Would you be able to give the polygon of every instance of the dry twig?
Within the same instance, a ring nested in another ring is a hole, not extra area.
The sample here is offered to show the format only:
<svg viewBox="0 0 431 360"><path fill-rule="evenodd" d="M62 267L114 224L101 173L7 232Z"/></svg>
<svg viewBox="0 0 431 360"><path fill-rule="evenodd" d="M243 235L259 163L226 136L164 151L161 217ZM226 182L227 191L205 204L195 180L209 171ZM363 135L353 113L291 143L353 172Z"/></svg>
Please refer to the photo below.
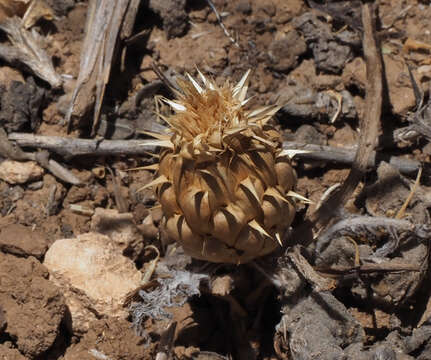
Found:
<svg viewBox="0 0 431 360"><path fill-rule="evenodd" d="M395 217L395 218L400 219L404 216L405 212L415 193L419 185L421 176L422 174L422 168L420 168L417 175L416 179L413 185L407 198L402 206L397 213Z"/></svg>
<svg viewBox="0 0 431 360"><path fill-rule="evenodd" d="M386 262L362 264L358 266L342 266L320 267L316 267L315 269L318 273L325 274L325 276L333 277L344 276L357 273L358 274L376 273L379 272L389 273L405 271L414 271L416 272L421 271L421 266L408 263L404 262L405 263L398 262L386 261Z"/></svg>
<svg viewBox="0 0 431 360"><path fill-rule="evenodd" d="M214 4L211 0L206 0L208 4L211 8L215 14L220 26L224 32L225 34L233 44L237 47L239 47L239 45L237 42L230 34L223 23L223 22L220 15L217 10Z"/></svg>
<svg viewBox="0 0 431 360"><path fill-rule="evenodd" d="M306 259L301 255L299 246L295 246L293 251L287 253L288 258L299 273L303 276L305 280L313 286L314 290L318 292L323 291L328 291L333 290L336 286L335 282L318 274Z"/></svg>
<svg viewBox="0 0 431 360"><path fill-rule="evenodd" d="M45 149L56 153L66 158L71 158L77 156L91 156L142 155L155 151L155 147L150 144L152 140L109 140L87 139L72 138L53 136L46 136L23 133L10 133L9 140L16 142L20 147L25 147ZM346 148L291 142L287 141L283 143L283 149L295 149L306 150L306 152L296 154L296 158L302 160L319 160L325 162L331 162L349 165L353 163L355 152L355 148ZM402 173L407 174L412 174L418 171L421 166L419 161L393 156L386 156L374 152L368 161L369 168L376 168L381 161L386 161L396 168ZM425 165L425 170L429 169Z"/></svg>
<svg viewBox="0 0 431 360"><path fill-rule="evenodd" d="M324 228L350 197L366 171L378 140L382 100L382 63L380 54L374 34L374 22L372 4L368 3L362 3L362 21L364 30L363 37L363 49L366 63L367 75L365 103L365 112L363 117L360 121L360 136L355 156L350 173L338 191L334 191L331 195L312 216L294 231L291 238L302 239L305 244L313 239L307 236L310 230L318 224Z"/></svg>
<svg viewBox="0 0 431 360"><path fill-rule="evenodd" d="M372 5L368 3L362 4L362 21L364 30L363 39L363 49L366 63L367 73L367 81L365 103L365 113L360 122L360 136L354 161L350 172L339 191L335 192L333 196L329 197L328 201L322 205L312 218L312 222L319 222L324 226L338 209L346 203L368 168L369 162L374 152L374 148L376 147L379 133L382 99L382 63L377 43L374 34L374 22Z"/></svg>
<svg viewBox="0 0 431 360"><path fill-rule="evenodd" d="M66 158L71 158L77 156L105 156L128 155L141 155L146 154L150 151L155 151L155 146L146 144L151 140L111 140L89 139L72 138L56 136L47 136L19 133L10 133L9 139L16 142L19 146L26 147L45 149L52 151Z"/></svg>
<svg viewBox="0 0 431 360"><path fill-rule="evenodd" d="M343 147L336 147L321 145L292 142L287 141L282 144L284 149L304 150L304 153L298 153L296 156L297 159L330 162L349 165L350 166L354 161L357 148L356 146L351 148ZM396 168L402 173L407 174L415 174L421 167L421 162L401 157L387 155L373 151L368 159L367 166L369 168L377 168L379 164L384 160ZM427 170L428 166L425 166L425 170Z"/></svg>
<svg viewBox="0 0 431 360"><path fill-rule="evenodd" d="M74 174L70 172L53 159L49 159L49 154L45 151L37 153L32 153L24 152L18 145L14 144L8 140L8 137L4 129L0 127L0 156L10 159L14 160L21 161L29 160L38 162L40 165L49 171L55 176L60 179L68 183L75 185L79 185L81 182Z"/></svg>

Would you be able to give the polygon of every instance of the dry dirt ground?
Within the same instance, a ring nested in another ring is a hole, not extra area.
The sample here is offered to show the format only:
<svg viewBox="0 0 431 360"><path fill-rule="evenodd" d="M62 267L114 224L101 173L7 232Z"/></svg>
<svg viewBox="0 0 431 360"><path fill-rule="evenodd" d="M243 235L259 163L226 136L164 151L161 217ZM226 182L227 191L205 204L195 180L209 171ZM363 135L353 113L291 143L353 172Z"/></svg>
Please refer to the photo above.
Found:
<svg viewBox="0 0 431 360"><path fill-rule="evenodd" d="M237 81L246 70L253 69L249 94L254 96L251 106L278 103L285 105L273 121L286 140L323 145L350 147L357 143L359 120L364 112L366 74L361 45L360 15L353 6L344 20L310 7L319 1L308 3L302 0L213 0L230 37L224 32L213 10L205 0L141 1L134 32L142 35L129 45L125 69L115 62L107 90L102 120L97 135L112 139L138 138L140 130L156 125L154 94L169 95L162 85L145 94L137 105L131 108L129 100L144 86L158 80L151 67L152 60L173 74L195 73L197 67L220 83L227 78ZM166 255L158 230L161 215L150 190L137 191L153 178L150 171L128 169L152 163L149 155L144 157L80 157L71 159L55 157L86 185L80 186L66 184L45 170L33 169L31 177L23 181L9 177L12 168L1 169L0 187L0 359L155 359L168 320L144 318L137 328L127 308L105 311L110 302L86 305L85 319L80 326L72 324L71 295L80 297L80 290L49 274L46 253L58 239L76 239L78 235L94 231L110 235L133 227L132 240L121 248L122 253L141 273L146 273L155 257L154 249L145 246L154 245ZM217 290L215 285L180 306L167 309L177 323L171 355L176 359L431 359L431 328L427 323L427 305L430 294L428 270L425 264L420 272L383 273L351 277L320 297L299 297L285 306L286 297L253 268L245 266L214 270L222 290ZM56 90L21 67L0 61L0 124L6 131L75 137L88 137L89 122L75 123L69 135L63 121L74 82L79 72L80 56L88 1L62 0L49 2L57 15L52 21L44 20L35 26L46 38L46 50L53 58L56 71L69 79L61 90ZM385 155L430 162L431 148L425 137L403 142L390 140L393 130L408 125L408 116L415 111L416 102L407 63L421 88L427 90L430 77L431 5L425 0L381 0L378 7L379 20L376 35L380 41L385 71L385 90L380 149ZM409 195L416 173L403 175L389 165L382 164L365 176L347 209L354 214L394 217ZM315 205L301 205L293 226L299 226L315 207L327 189L344 181L349 171L348 164L297 161L295 165L299 179L296 191L312 200ZM354 243L374 250L381 245L373 243L376 234L349 239L340 235L313 261L315 266L352 265L355 257ZM429 174L424 174L404 216L416 224L429 224L430 186ZM392 257L412 263L428 263L426 241L396 250ZM110 226L93 215L96 209L118 209L118 191L131 215ZM408 39L424 43L428 46L404 46ZM301 345L301 339L317 343L316 348ZM328 324L324 331L317 325L319 317ZM343 99L341 109L337 97L340 93Z"/></svg>

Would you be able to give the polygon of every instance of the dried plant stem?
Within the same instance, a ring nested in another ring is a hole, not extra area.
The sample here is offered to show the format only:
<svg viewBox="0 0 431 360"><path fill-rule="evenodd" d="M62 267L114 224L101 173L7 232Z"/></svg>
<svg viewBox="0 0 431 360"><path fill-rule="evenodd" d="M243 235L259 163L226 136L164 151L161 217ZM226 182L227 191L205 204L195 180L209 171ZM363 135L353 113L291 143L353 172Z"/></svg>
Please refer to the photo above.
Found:
<svg viewBox="0 0 431 360"><path fill-rule="evenodd" d="M75 185L82 183L75 175L62 166L57 162L55 160L49 159L49 154L45 151L37 153L33 153L25 152L18 146L9 141L6 133L3 128L0 128L0 156L9 159L19 161L26 161L28 160L37 162L43 167L49 171L55 176L60 179L66 182Z"/></svg>
<svg viewBox="0 0 431 360"><path fill-rule="evenodd" d="M379 133L382 99L383 84L382 79L382 61L378 46L374 34L374 22L372 4L368 3L362 3L363 44L363 48L367 72L365 104L365 111L364 115L360 120L360 137L352 165L351 171L339 190L334 192L302 225L296 228L292 234L292 239L301 239L303 246L309 244L313 239L311 232L316 229L316 225L320 225L320 229L325 228L331 219L335 218L354 191L356 187L365 173L373 156Z"/></svg>
<svg viewBox="0 0 431 360"><path fill-rule="evenodd" d="M225 34L233 44L237 47L239 47L239 45L237 42L230 34L223 23L223 22L220 15L217 10L214 4L211 0L206 0L208 4L211 8L215 14L220 26L223 30Z"/></svg>
<svg viewBox="0 0 431 360"><path fill-rule="evenodd" d="M147 153L156 149L155 145L147 145L151 140L106 140L90 139L72 138L56 136L47 136L19 133L11 133L8 140L15 141L19 146L26 147L46 149L54 152L66 158L71 158L77 156L105 156L128 155L142 155Z"/></svg>
<svg viewBox="0 0 431 360"><path fill-rule="evenodd" d="M329 244L331 240L338 236L342 236L346 235L353 236L361 232L375 234L377 230L381 228L388 229L392 229L398 232L409 232L421 239L429 239L429 234L430 226L425 224L414 224L407 220L382 217L358 216L346 219L338 222L329 228L316 238L316 244L315 253L319 253L323 251L325 247Z"/></svg>
<svg viewBox="0 0 431 360"><path fill-rule="evenodd" d="M395 218L400 219L404 216L405 212L417 189L419 185L421 176L422 174L422 168L420 168L417 175L415 182L412 187L410 192L407 198L404 203L400 209L397 213L395 217Z"/></svg>
<svg viewBox="0 0 431 360"><path fill-rule="evenodd" d="M20 146L25 147L45 149L56 153L66 158L71 158L77 156L91 156L142 155L155 150L155 145L149 145L151 141L147 140L108 140L86 139L73 138L54 136L46 136L21 133L10 133L8 139L15 142ZM298 153L295 157L301 160L319 160L325 162L332 162L341 164L352 165L355 155L355 148L346 148L326 146L285 141L283 144L283 149L299 149L306 150L306 153ZM396 168L402 173L407 174L412 174L418 171L421 166L419 161L393 156L386 156L374 152L368 161L369 168L377 167L381 161L386 161Z"/></svg>
<svg viewBox="0 0 431 360"><path fill-rule="evenodd" d="M351 165L354 161L357 147L348 148L346 147L336 147L320 145L299 143L295 142L283 142L283 149L300 149L308 152L296 154L296 158L303 160L317 160L327 162L332 162L342 164ZM367 164L368 168L376 168L380 162L385 161L387 162L399 170L402 174L415 174L421 167L421 163L418 161L400 157L387 155L373 151L368 159L368 163Z"/></svg>
<svg viewBox="0 0 431 360"><path fill-rule="evenodd" d="M113 60L117 53L119 41L131 35L132 30L139 4L139 0L120 0L116 1L102 0L90 0L88 8L85 37L81 53L80 70L75 89L74 89L70 106L66 114L65 121L69 130L71 129L72 117L80 118L92 108L94 112L92 128L93 135L98 127L106 86L109 80Z"/></svg>
<svg viewBox="0 0 431 360"><path fill-rule="evenodd" d="M373 9L372 4L364 3L362 6L362 21L364 30L363 39L363 49L366 63L367 73L367 80L365 101L366 103L364 116L360 121L360 136L356 153L350 173L340 189L324 203L312 217L311 221L315 223L319 222L322 226L326 225L336 211L346 203L368 168L369 162L374 152L378 139L380 124L383 85L382 78L382 63L379 49L374 34L374 26Z"/></svg>
<svg viewBox="0 0 431 360"><path fill-rule="evenodd" d="M396 262L386 261L387 262L375 263L369 263L351 267L347 266L341 266L321 267L316 267L315 270L319 273L329 277L334 277L343 276L355 273L366 274L366 273L387 272L414 271L420 271L421 267L418 265L407 263Z"/></svg>

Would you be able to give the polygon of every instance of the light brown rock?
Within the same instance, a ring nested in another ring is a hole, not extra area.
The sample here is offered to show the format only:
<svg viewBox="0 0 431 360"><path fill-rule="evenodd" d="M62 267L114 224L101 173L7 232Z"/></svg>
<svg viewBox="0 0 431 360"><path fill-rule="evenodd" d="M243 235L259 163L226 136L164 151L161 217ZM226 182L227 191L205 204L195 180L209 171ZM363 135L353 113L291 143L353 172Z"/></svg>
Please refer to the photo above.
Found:
<svg viewBox="0 0 431 360"><path fill-rule="evenodd" d="M1 66L0 69L0 85L6 86L4 87L8 89L12 81L18 81L24 83L25 83L25 81L21 73L17 70L13 68L6 66Z"/></svg>
<svg viewBox="0 0 431 360"><path fill-rule="evenodd" d="M31 161L25 162L21 162L10 160L5 160L0 163L0 179L5 181L11 184L23 184L30 181L34 181L40 179L45 171L35 162Z"/></svg>
<svg viewBox="0 0 431 360"><path fill-rule="evenodd" d="M124 300L128 293L140 286L141 274L130 259L126 258L118 247L109 237L96 233L85 233L73 239L61 239L56 241L46 253L44 264L50 272L50 279L62 289L64 295L71 314L71 322L70 327L75 334L81 334L87 331L91 322L96 320L96 315L123 318L127 318L127 312L123 307Z"/></svg>
<svg viewBox="0 0 431 360"><path fill-rule="evenodd" d="M384 55L383 58L386 77L389 93L389 99L393 113L404 115L415 106L415 97L409 77L407 67L404 61L396 59L389 55Z"/></svg>
<svg viewBox="0 0 431 360"><path fill-rule="evenodd" d="M66 310L63 297L59 289L47 279L48 275L48 270L32 257L26 259L0 253L0 300L6 324L4 331L9 337L13 339L16 346L22 354L29 358L43 358L43 354L53 345L59 332L59 327ZM20 358L8 354L7 359Z"/></svg>
<svg viewBox="0 0 431 360"><path fill-rule="evenodd" d="M342 78L344 83L349 86L354 85L359 89L364 90L366 83L366 66L365 61L360 57L358 57L346 64L343 71Z"/></svg>
<svg viewBox="0 0 431 360"><path fill-rule="evenodd" d="M233 282L234 282L233 278L229 275L225 275L223 276L219 276L215 277L211 284L211 292L213 295L224 296L230 294L233 289Z"/></svg>
<svg viewBox="0 0 431 360"><path fill-rule="evenodd" d="M30 227L19 224L10 224L0 228L0 250L7 253L19 256L34 256L40 260L43 256L48 247L48 240L44 234L36 229L34 230Z"/></svg>
<svg viewBox="0 0 431 360"><path fill-rule="evenodd" d="M13 348L12 344L10 343L2 343L4 344L0 344L0 359L3 360L27 360L27 358L20 353L17 349Z"/></svg>

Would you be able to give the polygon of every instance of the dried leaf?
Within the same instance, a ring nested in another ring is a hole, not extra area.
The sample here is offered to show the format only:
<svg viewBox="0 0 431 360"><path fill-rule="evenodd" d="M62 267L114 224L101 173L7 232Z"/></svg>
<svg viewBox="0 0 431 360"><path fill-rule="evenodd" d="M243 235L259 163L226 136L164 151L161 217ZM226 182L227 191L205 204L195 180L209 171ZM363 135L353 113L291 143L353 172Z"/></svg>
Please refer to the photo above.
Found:
<svg viewBox="0 0 431 360"><path fill-rule="evenodd" d="M15 16L15 17L5 19L3 22L0 22L0 29L7 33L10 42L13 46L0 44L0 57L11 63L16 62L24 64L32 70L36 75L49 83L52 87L57 88L61 86L62 80L59 74L57 74L53 66L51 59L42 47L42 39L38 33L34 30L30 32L22 27L19 18Z"/></svg>

